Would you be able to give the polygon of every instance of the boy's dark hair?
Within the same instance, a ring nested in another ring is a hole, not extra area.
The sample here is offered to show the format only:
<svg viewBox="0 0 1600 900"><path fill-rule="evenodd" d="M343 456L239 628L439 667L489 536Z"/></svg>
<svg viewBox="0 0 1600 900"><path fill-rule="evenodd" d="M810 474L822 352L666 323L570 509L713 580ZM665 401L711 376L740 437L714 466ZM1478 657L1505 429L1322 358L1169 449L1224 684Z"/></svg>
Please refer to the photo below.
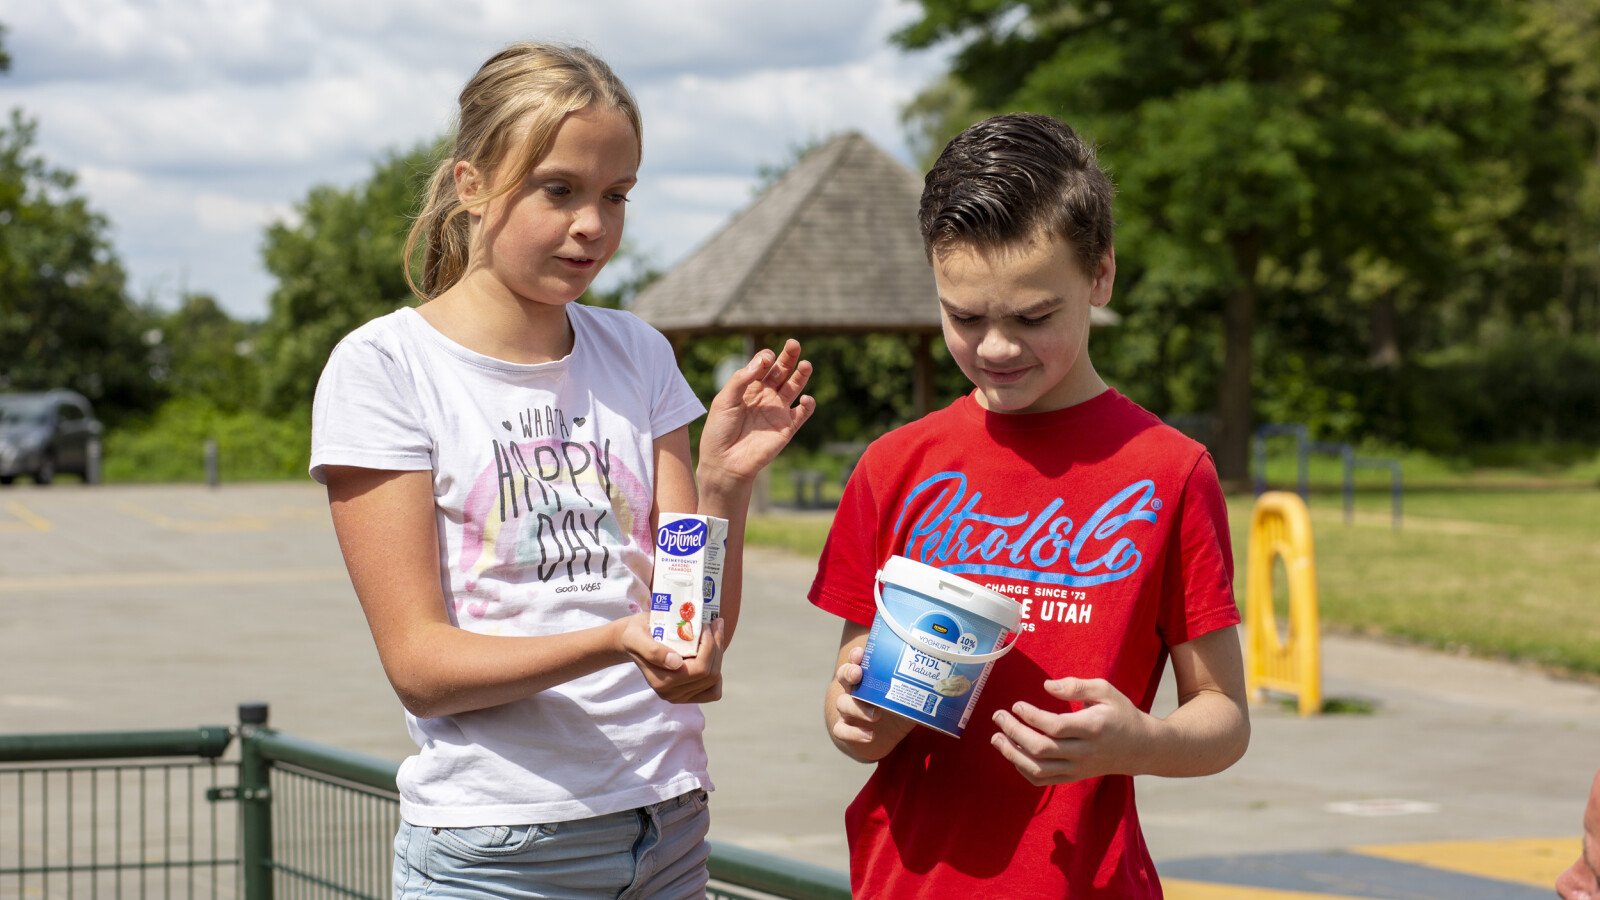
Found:
<svg viewBox="0 0 1600 900"><path fill-rule="evenodd" d="M968 127L948 143L926 177L918 215L929 261L957 247L988 251L1024 242L1041 232L1061 236L1070 243L1083 270L1092 276L1113 240L1113 184L1097 162L1094 149L1065 124L1052 117L1028 112L994 116Z"/></svg>

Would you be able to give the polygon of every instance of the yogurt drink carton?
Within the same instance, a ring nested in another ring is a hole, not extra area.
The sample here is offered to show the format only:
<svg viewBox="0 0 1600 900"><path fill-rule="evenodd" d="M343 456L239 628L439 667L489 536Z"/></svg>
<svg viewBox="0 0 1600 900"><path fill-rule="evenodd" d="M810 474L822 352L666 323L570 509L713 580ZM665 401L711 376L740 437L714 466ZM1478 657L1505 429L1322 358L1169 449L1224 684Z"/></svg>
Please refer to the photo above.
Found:
<svg viewBox="0 0 1600 900"><path fill-rule="evenodd" d="M727 519L690 514L662 513L657 528L650 622L652 636L686 658L695 657L702 630L719 615L728 525Z"/></svg>

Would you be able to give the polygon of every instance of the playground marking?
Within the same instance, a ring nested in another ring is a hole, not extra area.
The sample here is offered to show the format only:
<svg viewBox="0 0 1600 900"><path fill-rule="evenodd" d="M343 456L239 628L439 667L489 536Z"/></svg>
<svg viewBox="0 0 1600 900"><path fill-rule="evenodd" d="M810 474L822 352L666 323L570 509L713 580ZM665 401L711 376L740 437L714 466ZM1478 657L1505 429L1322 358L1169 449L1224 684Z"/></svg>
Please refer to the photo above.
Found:
<svg viewBox="0 0 1600 900"><path fill-rule="evenodd" d="M1179 879L1163 879L1161 881L1164 896L1169 900L1362 900L1348 895L1296 891L1222 884Z"/></svg>
<svg viewBox="0 0 1600 900"><path fill-rule="evenodd" d="M53 526L51 522L28 509L17 501L8 501L5 506L6 510L21 521L17 522L0 522L0 531L39 531L43 532L52 530Z"/></svg>
<svg viewBox="0 0 1600 900"><path fill-rule="evenodd" d="M1446 870L1550 888L1558 875L1578 857L1582 843L1581 838L1526 838L1521 839L1436 842L1358 847L1351 848L1353 852Z"/></svg>
<svg viewBox="0 0 1600 900"><path fill-rule="evenodd" d="M266 518L256 515L238 515L218 520L190 520L173 518L162 513L149 510L132 503L118 504L119 511L162 529L198 533L218 533L268 530L272 525Z"/></svg>
<svg viewBox="0 0 1600 900"><path fill-rule="evenodd" d="M1439 809L1438 803L1392 798L1375 798L1365 800L1332 802L1324 806L1325 811L1338 814L1362 817L1386 817L1436 813Z"/></svg>
<svg viewBox="0 0 1600 900"><path fill-rule="evenodd" d="M40 577L0 578L0 594L48 591L74 591L182 586L221 586L277 584L334 581L347 581L347 571L339 566L248 571L147 572L120 572Z"/></svg>

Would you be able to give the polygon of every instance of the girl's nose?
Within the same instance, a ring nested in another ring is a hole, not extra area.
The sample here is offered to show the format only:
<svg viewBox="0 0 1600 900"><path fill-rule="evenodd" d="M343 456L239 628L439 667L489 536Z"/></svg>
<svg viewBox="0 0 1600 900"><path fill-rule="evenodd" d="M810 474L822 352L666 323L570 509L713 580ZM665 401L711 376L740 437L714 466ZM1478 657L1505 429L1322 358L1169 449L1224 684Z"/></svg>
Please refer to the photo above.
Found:
<svg viewBox="0 0 1600 900"><path fill-rule="evenodd" d="M597 240L607 235L607 228L604 216L598 203L582 204L576 209L571 227L571 233L579 238L587 240Z"/></svg>

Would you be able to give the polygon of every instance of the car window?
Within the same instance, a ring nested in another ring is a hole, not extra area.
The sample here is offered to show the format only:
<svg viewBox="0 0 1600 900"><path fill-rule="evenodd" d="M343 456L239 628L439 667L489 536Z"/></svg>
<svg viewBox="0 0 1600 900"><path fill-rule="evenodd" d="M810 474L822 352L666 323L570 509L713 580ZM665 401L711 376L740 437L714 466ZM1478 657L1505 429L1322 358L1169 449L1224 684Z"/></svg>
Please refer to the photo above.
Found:
<svg viewBox="0 0 1600 900"><path fill-rule="evenodd" d="M69 402L70 403L62 403L59 408L59 418L64 421L78 421L84 418L83 412L76 405Z"/></svg>
<svg viewBox="0 0 1600 900"><path fill-rule="evenodd" d="M47 424L49 420L48 407L37 402L25 400L12 400L10 401L0 401L0 425L28 425Z"/></svg>

